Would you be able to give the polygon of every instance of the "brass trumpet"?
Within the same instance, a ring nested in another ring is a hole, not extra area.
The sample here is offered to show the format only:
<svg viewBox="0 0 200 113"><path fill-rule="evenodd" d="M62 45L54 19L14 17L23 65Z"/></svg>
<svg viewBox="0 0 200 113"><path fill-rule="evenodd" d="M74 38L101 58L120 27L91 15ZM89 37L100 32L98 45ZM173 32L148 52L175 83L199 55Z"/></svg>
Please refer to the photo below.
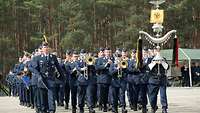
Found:
<svg viewBox="0 0 200 113"><path fill-rule="evenodd" d="M91 56L87 56L85 59L86 64L89 65L94 65L95 63L95 58Z"/></svg>
<svg viewBox="0 0 200 113"><path fill-rule="evenodd" d="M124 69L128 67L128 61L126 60L120 60L120 62L118 64L120 68L118 70L118 77L121 78L122 76L122 69Z"/></svg>
<svg viewBox="0 0 200 113"><path fill-rule="evenodd" d="M89 65L94 65L95 63L95 58L91 56L87 56L84 58L85 66L83 67L87 67ZM88 78L88 69L86 69L85 71L84 69L84 73L83 75L87 80Z"/></svg>
<svg viewBox="0 0 200 113"><path fill-rule="evenodd" d="M121 60L119 63L120 67L123 69L128 67L128 61L126 60Z"/></svg>

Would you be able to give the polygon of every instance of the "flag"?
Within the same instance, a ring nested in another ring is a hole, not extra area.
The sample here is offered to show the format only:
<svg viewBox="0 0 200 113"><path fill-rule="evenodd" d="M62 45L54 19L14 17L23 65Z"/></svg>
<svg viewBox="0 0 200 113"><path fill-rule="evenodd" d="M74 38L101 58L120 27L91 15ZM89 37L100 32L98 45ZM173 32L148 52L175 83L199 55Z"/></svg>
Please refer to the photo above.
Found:
<svg viewBox="0 0 200 113"><path fill-rule="evenodd" d="M47 37L44 35L43 34L44 42L47 43L48 43Z"/></svg>
<svg viewBox="0 0 200 113"><path fill-rule="evenodd" d="M179 58L178 60L179 54L178 55L179 51L178 53L179 47L179 41L177 37L176 46L176 56L175 63L178 68L179 64Z"/></svg>
<svg viewBox="0 0 200 113"><path fill-rule="evenodd" d="M140 37L137 41L137 46L136 59L136 66L137 70L139 67L140 69L143 63L142 58L142 40Z"/></svg>
<svg viewBox="0 0 200 113"><path fill-rule="evenodd" d="M155 10L151 10L150 24L151 23L153 23L162 24L164 20L164 10L161 10L157 9Z"/></svg>
<svg viewBox="0 0 200 113"><path fill-rule="evenodd" d="M173 51L173 55L172 62L172 66L178 66L178 51L179 45L178 38L176 37L174 38Z"/></svg>

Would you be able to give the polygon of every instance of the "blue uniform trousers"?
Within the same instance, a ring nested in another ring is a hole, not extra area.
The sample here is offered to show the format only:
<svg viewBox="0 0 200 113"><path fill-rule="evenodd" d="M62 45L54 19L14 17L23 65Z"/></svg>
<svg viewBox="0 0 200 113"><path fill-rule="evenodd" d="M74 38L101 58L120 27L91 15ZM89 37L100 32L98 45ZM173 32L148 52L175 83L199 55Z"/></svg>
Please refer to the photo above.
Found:
<svg viewBox="0 0 200 113"><path fill-rule="evenodd" d="M97 101L99 104L100 106L100 84L97 84Z"/></svg>
<svg viewBox="0 0 200 113"><path fill-rule="evenodd" d="M77 102L77 86L72 84L73 83L70 83L71 95L71 102L72 108L76 108Z"/></svg>
<svg viewBox="0 0 200 113"><path fill-rule="evenodd" d="M86 96L87 85L78 85L78 90L77 88L78 92L78 104L79 108L83 108L85 104L85 100Z"/></svg>
<svg viewBox="0 0 200 113"><path fill-rule="evenodd" d="M163 109L167 109L168 108L167 97L166 93L167 83L167 78L165 77L159 79L152 77L151 77L149 81L148 88L148 94L150 103L152 108L156 108L157 104L157 96L160 89L160 98L161 104Z"/></svg>
<svg viewBox="0 0 200 113"><path fill-rule="evenodd" d="M122 106L124 109L126 105L125 100L125 95L126 87L126 83L122 83L121 85L120 83L120 87L117 87L112 85L111 92L112 90L112 109L115 110L117 109L118 105L118 101L119 101L121 106Z"/></svg>
<svg viewBox="0 0 200 113"><path fill-rule="evenodd" d="M28 104L30 104L30 99L31 101L30 96L30 89L27 89L26 85L24 88L24 89L25 102Z"/></svg>
<svg viewBox="0 0 200 113"><path fill-rule="evenodd" d="M70 87L69 82L65 82L64 89L64 96L65 104L69 104L70 96Z"/></svg>
<svg viewBox="0 0 200 113"><path fill-rule="evenodd" d="M97 85L95 84L89 84L87 87L86 96L87 94L87 104L89 108L94 108L95 106L96 101L97 99L97 95L96 97L97 93Z"/></svg>
<svg viewBox="0 0 200 113"><path fill-rule="evenodd" d="M55 97L57 101L57 103L62 104L63 104L64 100L64 83L58 83L57 85L56 83L55 93Z"/></svg>
<svg viewBox="0 0 200 113"><path fill-rule="evenodd" d="M129 83L129 88L130 94L129 92L130 98L130 100L131 104L136 106L139 101L139 95L140 97L140 101L141 105L146 106L147 104L147 94L146 96L147 92L147 89L145 84L141 84Z"/></svg>
<svg viewBox="0 0 200 113"><path fill-rule="evenodd" d="M19 85L19 97L20 103L22 103L26 102L25 99L25 87L23 83L22 83L20 84Z"/></svg>
<svg viewBox="0 0 200 113"><path fill-rule="evenodd" d="M100 105L104 105L105 108L108 102L109 86L111 85L107 84L100 84Z"/></svg>
<svg viewBox="0 0 200 113"><path fill-rule="evenodd" d="M40 110L44 112L46 112L48 109L48 100L47 89L45 88L38 88L38 93L37 102L38 110Z"/></svg>

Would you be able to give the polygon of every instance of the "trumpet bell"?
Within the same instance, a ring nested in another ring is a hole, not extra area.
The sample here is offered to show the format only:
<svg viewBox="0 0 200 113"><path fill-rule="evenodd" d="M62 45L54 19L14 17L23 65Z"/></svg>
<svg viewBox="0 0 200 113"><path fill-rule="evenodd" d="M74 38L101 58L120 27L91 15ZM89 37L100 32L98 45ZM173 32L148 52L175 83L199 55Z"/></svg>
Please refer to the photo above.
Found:
<svg viewBox="0 0 200 113"><path fill-rule="evenodd" d="M124 60L120 62L120 67L123 68L127 68L128 66L128 62L125 60Z"/></svg>
<svg viewBox="0 0 200 113"><path fill-rule="evenodd" d="M86 64L89 65L94 65L95 63L95 58L93 57L86 57Z"/></svg>

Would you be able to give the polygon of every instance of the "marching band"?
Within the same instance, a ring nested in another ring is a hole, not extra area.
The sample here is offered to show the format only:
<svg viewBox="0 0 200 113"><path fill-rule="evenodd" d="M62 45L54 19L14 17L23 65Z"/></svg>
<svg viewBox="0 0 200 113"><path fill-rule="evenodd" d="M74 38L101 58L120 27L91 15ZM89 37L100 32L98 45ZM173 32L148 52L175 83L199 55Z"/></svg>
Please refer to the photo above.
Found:
<svg viewBox="0 0 200 113"><path fill-rule="evenodd" d="M142 113L146 113L149 112L154 113L158 110L157 101L157 95L160 88L160 96L162 107L162 113L167 113L168 105L166 91L167 82L166 71L168 70L169 66L165 59L159 55L160 53L160 48L148 49L144 47L142 51L142 65L138 66L137 50L133 49L129 58L129 51L125 48L121 50L119 47L113 55L110 48L100 48L98 53L93 53L87 52L83 49L79 52L70 50L66 51L65 59L61 59L54 53L50 53L48 43L44 43L32 54L27 53L26 51L23 57L19 59L19 63L10 71L7 81L9 82L13 96L19 96L20 105L31 107L31 108L36 110L36 113L56 113L56 106L62 106L66 109L72 108L72 113L76 113L78 108L79 113L85 113L84 109L88 107L89 113L95 113L96 107L101 111L105 112L110 111L114 113L118 113L119 107L121 107L121 113L128 113L127 107L130 107L134 111L141 110ZM147 108L148 100L152 109L148 110ZM128 101L125 101L127 97Z"/></svg>

